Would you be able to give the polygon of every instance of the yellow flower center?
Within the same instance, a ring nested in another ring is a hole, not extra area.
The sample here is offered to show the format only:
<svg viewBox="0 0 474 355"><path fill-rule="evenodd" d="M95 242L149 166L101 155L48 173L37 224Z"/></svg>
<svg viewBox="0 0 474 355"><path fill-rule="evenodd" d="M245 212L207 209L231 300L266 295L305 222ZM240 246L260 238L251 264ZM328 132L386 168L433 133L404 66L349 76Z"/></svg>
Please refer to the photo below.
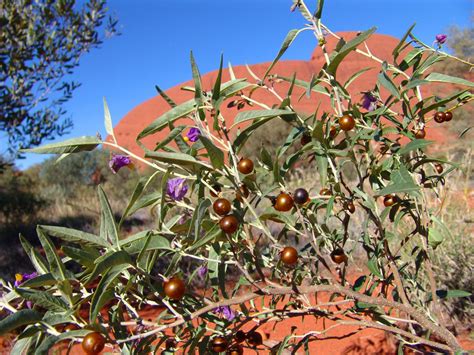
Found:
<svg viewBox="0 0 474 355"><path fill-rule="evenodd" d="M23 279L23 275L18 273L16 274L15 275L15 279L17 282L21 282Z"/></svg>
<svg viewBox="0 0 474 355"><path fill-rule="evenodd" d="M182 139L186 142L190 141L188 140L190 139L186 136Z"/></svg>

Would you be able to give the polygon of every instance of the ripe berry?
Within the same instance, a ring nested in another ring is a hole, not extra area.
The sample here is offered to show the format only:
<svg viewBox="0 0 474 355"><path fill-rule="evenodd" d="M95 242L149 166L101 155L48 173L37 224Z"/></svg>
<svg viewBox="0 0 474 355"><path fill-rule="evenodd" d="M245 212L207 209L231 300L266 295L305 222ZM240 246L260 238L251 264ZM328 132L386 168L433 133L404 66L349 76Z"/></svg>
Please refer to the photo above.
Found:
<svg viewBox="0 0 474 355"><path fill-rule="evenodd" d="M389 194L384 197L384 201L383 202L385 207L389 207L396 203L397 199L397 196L394 194Z"/></svg>
<svg viewBox="0 0 474 355"><path fill-rule="evenodd" d="M184 295L186 287L185 288L185 283L178 277L173 277L166 281L165 281L163 286L164 290L164 292L170 299L177 300L181 299Z"/></svg>
<svg viewBox="0 0 474 355"><path fill-rule="evenodd" d="M237 230L239 223L237 219L234 215L229 215L224 217L220 220L219 225L222 231L226 233L231 234L235 232Z"/></svg>
<svg viewBox="0 0 474 355"><path fill-rule="evenodd" d="M306 132L302 134L300 141L301 145L304 146L307 144L311 142L311 137L309 133Z"/></svg>
<svg viewBox="0 0 474 355"><path fill-rule="evenodd" d="M355 122L354 118L348 115L345 115L339 118L339 122L340 128L344 131L348 131L352 130L355 126Z"/></svg>
<svg viewBox="0 0 474 355"><path fill-rule="evenodd" d="M453 117L453 113L450 111L449 111L445 113L445 116L444 121L447 122L451 121Z"/></svg>
<svg viewBox="0 0 474 355"><path fill-rule="evenodd" d="M252 331L247 334L247 341L249 345L254 346L258 346L262 344L263 342L263 338L261 334L259 332L255 331Z"/></svg>
<svg viewBox="0 0 474 355"><path fill-rule="evenodd" d="M218 195L221 191L221 185L217 185L217 184L212 186L213 190L210 190L210 195L213 197L217 197ZM215 190L216 192L216 193L214 192Z"/></svg>
<svg viewBox="0 0 474 355"><path fill-rule="evenodd" d="M420 139L424 139L426 135L426 131L423 129L419 129L414 132L415 138Z"/></svg>
<svg viewBox="0 0 474 355"><path fill-rule="evenodd" d="M337 133L337 128L335 126L331 126L330 129L329 134L329 138L333 139L334 138L336 137Z"/></svg>
<svg viewBox="0 0 474 355"><path fill-rule="evenodd" d="M246 339L246 335L244 331L240 330L234 334L234 339L237 343L241 343Z"/></svg>
<svg viewBox="0 0 474 355"><path fill-rule="evenodd" d="M320 190L320 195L325 196L331 196L332 194L330 190L326 188L324 188Z"/></svg>
<svg viewBox="0 0 474 355"><path fill-rule="evenodd" d="M213 208L214 212L220 216L224 216L228 214L231 210L231 204L228 200L223 198L218 198L213 204Z"/></svg>
<svg viewBox="0 0 474 355"><path fill-rule="evenodd" d="M352 201L348 201L350 202L347 202L346 206L346 210L352 214L355 212L355 206L353 202Z"/></svg>
<svg viewBox="0 0 474 355"><path fill-rule="evenodd" d="M298 258L298 253L296 249L292 247L286 247L281 251L280 255L280 259L284 264L289 265L293 265L297 262Z"/></svg>
<svg viewBox="0 0 474 355"><path fill-rule="evenodd" d="M288 194L286 193L280 193L276 198L275 202L274 207L277 211L284 212L291 210L293 208L294 204L293 198Z"/></svg>
<svg viewBox="0 0 474 355"><path fill-rule="evenodd" d="M228 342L226 338L221 336L216 336L218 337L213 338L211 343L211 347L214 352L218 353L226 351L228 344Z"/></svg>
<svg viewBox="0 0 474 355"><path fill-rule="evenodd" d="M104 349L106 340L102 334L98 332L89 332L83 339L82 344L82 348L86 354L93 355L98 354Z"/></svg>
<svg viewBox="0 0 474 355"><path fill-rule="evenodd" d="M335 263L340 264L344 262L347 262L347 257L342 249L338 248L339 249L335 249L331 254L331 258Z"/></svg>
<svg viewBox="0 0 474 355"><path fill-rule="evenodd" d="M440 123L444 122L446 118L446 114L443 112L439 111L435 113L434 120L438 123Z"/></svg>
<svg viewBox="0 0 474 355"><path fill-rule="evenodd" d="M305 203L309 200L309 195L307 191L306 190L302 188L299 188L295 190L293 196L294 202L300 205L304 204Z"/></svg>
<svg viewBox="0 0 474 355"><path fill-rule="evenodd" d="M253 161L247 158L245 158L240 160L237 166L239 172L243 174L249 174L253 171L254 167Z"/></svg>
<svg viewBox="0 0 474 355"><path fill-rule="evenodd" d="M242 355L243 353L243 347L240 345L236 345L238 344L234 345L230 348L227 350L226 354L229 355Z"/></svg>
<svg viewBox="0 0 474 355"><path fill-rule="evenodd" d="M242 184L239 189L236 193L236 199L241 202L243 202L243 197L246 198L248 197L250 193L246 185Z"/></svg>
<svg viewBox="0 0 474 355"><path fill-rule="evenodd" d="M442 173L444 169L442 165L438 163L436 164L435 165L435 169L439 175L440 174Z"/></svg>

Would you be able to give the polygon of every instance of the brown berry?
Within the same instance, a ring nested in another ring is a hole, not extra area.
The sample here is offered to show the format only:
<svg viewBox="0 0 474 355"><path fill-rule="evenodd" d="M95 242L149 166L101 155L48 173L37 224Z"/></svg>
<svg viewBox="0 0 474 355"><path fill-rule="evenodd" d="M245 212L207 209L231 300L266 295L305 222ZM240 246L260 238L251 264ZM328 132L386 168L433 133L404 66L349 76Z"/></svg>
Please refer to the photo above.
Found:
<svg viewBox="0 0 474 355"><path fill-rule="evenodd" d="M173 277L166 281L165 281L163 286L165 295L169 297L170 299L177 300L181 299L184 295L186 289L185 284L179 277Z"/></svg>
<svg viewBox="0 0 474 355"><path fill-rule="evenodd" d="M289 194L285 193L280 193L276 198L274 205L274 208L278 211L282 212L286 212L292 209L294 205L294 203L293 199Z"/></svg>
<svg viewBox="0 0 474 355"><path fill-rule="evenodd" d="M218 336L214 338L213 338L211 343L211 347L214 352L218 353L226 351L226 350L228 346L228 342L226 338L222 336Z"/></svg>
<svg viewBox="0 0 474 355"><path fill-rule="evenodd" d="M212 186L213 190L210 190L210 195L213 197L217 197L218 195L221 191L221 185L217 185L217 184Z"/></svg>
<svg viewBox="0 0 474 355"><path fill-rule="evenodd" d="M446 114L443 112L439 111L435 113L434 119L437 123L441 123L444 122L446 118Z"/></svg>
<svg viewBox="0 0 474 355"><path fill-rule="evenodd" d="M243 353L243 347L240 345L236 344L229 348L226 353L228 355L242 355Z"/></svg>
<svg viewBox="0 0 474 355"><path fill-rule="evenodd" d="M426 135L426 133L425 129L419 129L414 132L415 138L420 139L424 139Z"/></svg>
<svg viewBox="0 0 474 355"><path fill-rule="evenodd" d="M236 199L241 202L243 202L243 198L247 198L248 197L250 193L246 185L242 184L239 189L236 193Z"/></svg>
<svg viewBox="0 0 474 355"><path fill-rule="evenodd" d="M443 166L441 164L437 163L436 165L435 163L435 169L439 175L440 174L444 171L444 170Z"/></svg>
<svg viewBox="0 0 474 355"><path fill-rule="evenodd" d="M240 160L237 166L239 172L243 174L249 174L253 171L254 167L253 161L247 158L245 158Z"/></svg>
<svg viewBox="0 0 474 355"><path fill-rule="evenodd" d="M339 123L341 130L345 131L349 131L353 129L355 126L355 122L354 118L348 115L345 115L339 118Z"/></svg>
<svg viewBox="0 0 474 355"><path fill-rule="evenodd" d="M237 229L239 225L239 223L237 219L234 215L229 215L224 217L220 220L219 225L222 231L226 233L230 234L234 233Z"/></svg>
<svg viewBox="0 0 474 355"><path fill-rule="evenodd" d="M352 214L355 212L355 206L353 202L352 201L348 201L350 202L347 202L346 206L346 210Z"/></svg>
<svg viewBox="0 0 474 355"><path fill-rule="evenodd" d="M299 188L295 190L293 194L293 198L295 203L301 205L306 203L309 199L309 195L307 191L303 188Z"/></svg>
<svg viewBox="0 0 474 355"><path fill-rule="evenodd" d="M82 344L82 348L86 354L88 354L93 355L98 354L104 349L106 341L105 337L100 333L98 332L91 332L86 335L83 339Z"/></svg>
<svg viewBox="0 0 474 355"><path fill-rule="evenodd" d="M170 350L176 348L177 344L175 339L171 338L167 338L165 344L167 350Z"/></svg>
<svg viewBox="0 0 474 355"><path fill-rule="evenodd" d="M223 198L218 198L213 204L213 208L214 212L220 216L224 216L228 214L231 210L231 204L228 200Z"/></svg>
<svg viewBox="0 0 474 355"><path fill-rule="evenodd" d="M348 258L347 257L342 249L338 248L339 249L335 249L331 254L331 258L335 263L340 264L344 262L347 262Z"/></svg>
<svg viewBox="0 0 474 355"><path fill-rule="evenodd" d="M240 330L234 334L234 338L235 342L240 343L242 343L246 338L246 333L244 331Z"/></svg>
<svg viewBox="0 0 474 355"><path fill-rule="evenodd" d="M263 343L263 339L262 334L256 331L252 331L247 334L247 341L249 345L254 346L258 346L262 344Z"/></svg>
<svg viewBox="0 0 474 355"><path fill-rule="evenodd" d="M302 134L300 141L301 145L304 146L307 144L311 142L311 137L309 133L306 132Z"/></svg>
<svg viewBox="0 0 474 355"><path fill-rule="evenodd" d="M325 196L331 196L332 194L330 190L326 188L324 188L320 190L320 195Z"/></svg>
<svg viewBox="0 0 474 355"><path fill-rule="evenodd" d="M397 196L395 194L391 194L384 196L383 202L385 207L389 207L395 204L397 200Z"/></svg>
<svg viewBox="0 0 474 355"><path fill-rule="evenodd" d="M451 121L453 117L453 113L450 111L449 111L445 113L445 116L444 121L447 122Z"/></svg>
<svg viewBox="0 0 474 355"><path fill-rule="evenodd" d="M293 265L297 262L298 258L298 253L296 249L292 247L286 247L281 251L280 255L280 259L284 264L289 265Z"/></svg>
<svg viewBox="0 0 474 355"><path fill-rule="evenodd" d="M337 128L335 126L331 126L330 129L329 134L329 138L333 139L334 138L336 137L337 133Z"/></svg>

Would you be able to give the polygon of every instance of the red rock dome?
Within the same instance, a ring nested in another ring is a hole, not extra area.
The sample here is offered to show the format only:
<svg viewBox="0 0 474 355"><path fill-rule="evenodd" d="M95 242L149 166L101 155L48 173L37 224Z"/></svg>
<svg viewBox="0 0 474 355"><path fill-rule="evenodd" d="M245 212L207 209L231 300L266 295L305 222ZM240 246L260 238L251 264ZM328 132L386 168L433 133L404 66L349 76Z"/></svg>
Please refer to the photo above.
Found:
<svg viewBox="0 0 474 355"><path fill-rule="evenodd" d="M144 154L135 142L136 136L149 124L170 108L166 102L161 96L157 95L134 108L119 122L115 129L118 142L138 155ZM344 59L337 72L337 80L343 84L353 73L363 68L372 68L364 73L351 84L348 90L356 102L361 98L360 92L373 89L376 82L381 64L363 55L353 52ZM310 60L291 60L281 61L273 68L272 73L280 76L291 77L296 73L296 78L301 80L310 81L313 74L317 74L325 62L321 49L317 47L312 54ZM296 110L306 113L313 113L320 104L320 110L331 111L329 99L325 96L313 92L309 98L304 94L305 90L301 88L295 88L292 97L292 104ZM373 34L366 42L371 53L381 59L391 61L393 48L399 43L398 39L387 35ZM195 86L191 80L166 90L166 94L179 104L194 97L192 92L182 90L182 86ZM280 102L274 96L264 90L257 90L251 98L271 106ZM211 90L217 75L217 69L202 76L202 85L204 90ZM256 82L244 65L232 67L237 78L246 78L251 82ZM151 148L166 136L167 131L162 131L144 140L145 145ZM259 77L263 76L271 62L250 65L251 70ZM235 107L230 109L223 105L222 114L230 125L238 111ZM287 82L275 83L275 89L279 95L285 96L289 86ZM347 41L357 36L357 32L342 32L337 34ZM338 40L331 36L327 36L327 47L330 51L334 49ZM229 70L224 68L222 82L230 80ZM365 50L363 43L359 46Z"/></svg>

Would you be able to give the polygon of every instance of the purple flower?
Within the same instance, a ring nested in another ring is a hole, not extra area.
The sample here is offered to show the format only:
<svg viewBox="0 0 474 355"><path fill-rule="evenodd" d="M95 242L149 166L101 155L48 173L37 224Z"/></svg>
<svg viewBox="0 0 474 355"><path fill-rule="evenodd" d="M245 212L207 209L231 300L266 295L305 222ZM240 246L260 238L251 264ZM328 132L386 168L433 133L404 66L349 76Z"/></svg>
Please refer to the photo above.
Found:
<svg viewBox="0 0 474 355"><path fill-rule="evenodd" d="M436 38L435 43L439 44L440 45L445 43L447 39L447 35L445 34L439 34L434 38Z"/></svg>
<svg viewBox="0 0 474 355"><path fill-rule="evenodd" d="M185 138L185 141L196 142L201 134L201 132L198 128L192 127L188 132Z"/></svg>
<svg viewBox="0 0 474 355"><path fill-rule="evenodd" d="M26 301L26 307L30 309L34 308L33 307L33 302L31 301Z"/></svg>
<svg viewBox="0 0 474 355"><path fill-rule="evenodd" d="M21 274L17 273L15 276L15 280L14 285L16 287L20 286L22 283L26 281L34 278L37 277L37 273L35 272L34 272L30 274Z"/></svg>
<svg viewBox="0 0 474 355"><path fill-rule="evenodd" d="M233 310L228 306L220 306L214 309L215 314L216 313L218 313L224 316L228 321L232 321L236 316Z"/></svg>
<svg viewBox="0 0 474 355"><path fill-rule="evenodd" d="M129 156L123 155L113 155L113 156L109 162L109 166L113 173L116 174L122 167L127 166L130 168L133 168L133 164L131 159Z"/></svg>
<svg viewBox="0 0 474 355"><path fill-rule="evenodd" d="M376 106L377 98L369 92L364 92L363 98L362 105L363 108L370 112L371 111L375 110Z"/></svg>
<svg viewBox="0 0 474 355"><path fill-rule="evenodd" d="M188 190L188 186L184 178L174 178L167 181L167 194L175 201L179 201L183 199Z"/></svg>
<svg viewBox="0 0 474 355"><path fill-rule="evenodd" d="M199 277L204 278L208 271L208 269L206 265L203 265L198 268L197 273Z"/></svg>

